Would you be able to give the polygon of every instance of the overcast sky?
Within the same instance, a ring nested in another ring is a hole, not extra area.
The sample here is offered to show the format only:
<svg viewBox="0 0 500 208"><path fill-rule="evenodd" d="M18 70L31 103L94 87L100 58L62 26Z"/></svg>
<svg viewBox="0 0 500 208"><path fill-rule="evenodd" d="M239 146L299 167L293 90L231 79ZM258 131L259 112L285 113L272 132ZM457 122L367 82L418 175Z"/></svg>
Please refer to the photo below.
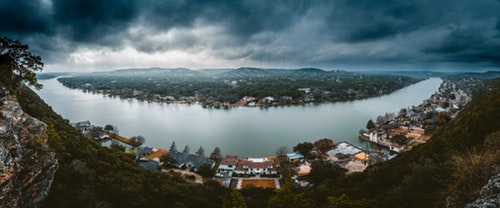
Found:
<svg viewBox="0 0 500 208"><path fill-rule="evenodd" d="M88 71L143 67L185 67L195 69L249 66L267 68L284 68L317 67L327 70L386 70L500 70L500 0L326 0L322 1L264 0L239 1L235 0L172 0L168 1L148 0L133 1L105 0L0 0L0 35L19 40L28 45L35 54L41 55L46 64L45 71Z"/></svg>

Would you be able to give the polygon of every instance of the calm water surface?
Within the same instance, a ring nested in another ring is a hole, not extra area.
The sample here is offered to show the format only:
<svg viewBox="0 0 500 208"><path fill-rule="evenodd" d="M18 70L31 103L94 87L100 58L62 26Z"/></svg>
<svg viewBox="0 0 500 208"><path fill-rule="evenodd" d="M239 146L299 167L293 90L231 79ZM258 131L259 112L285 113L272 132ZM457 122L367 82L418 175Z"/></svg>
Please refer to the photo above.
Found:
<svg viewBox="0 0 500 208"><path fill-rule="evenodd" d="M387 112L398 112L401 108L419 104L437 90L442 81L440 78L431 78L397 91L389 95L357 101L262 108L254 108L242 107L229 110L205 109L198 105L190 105L151 103L134 100L109 97L98 94L93 94L67 88L54 79L39 81L44 85L43 89L37 92L54 110L72 122L88 120L96 125L103 126L107 124L117 125L121 135L129 137L142 134L146 139L146 146L150 146L168 149L174 140L178 149L182 150L187 144L193 153L201 146L205 149L206 155L210 154L216 146L220 147L223 154L236 154L242 157L256 157L274 155L275 150L281 146L287 146L290 151L298 143L306 141L313 142L322 138L332 138L335 142L346 141L359 146L368 147L365 143L359 140L357 136L359 130L365 127L367 121Z"/></svg>

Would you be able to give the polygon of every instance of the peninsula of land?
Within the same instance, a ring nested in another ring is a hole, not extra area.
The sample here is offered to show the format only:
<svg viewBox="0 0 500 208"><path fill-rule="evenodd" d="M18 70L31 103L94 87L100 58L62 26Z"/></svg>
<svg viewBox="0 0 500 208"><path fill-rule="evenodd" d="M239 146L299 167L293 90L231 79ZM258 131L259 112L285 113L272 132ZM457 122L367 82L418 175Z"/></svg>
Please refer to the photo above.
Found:
<svg viewBox="0 0 500 208"><path fill-rule="evenodd" d="M226 108L237 106L272 106L318 102L330 102L363 99L383 95L421 81L426 78L411 76L366 74L342 71L326 71L314 68L291 69L270 69L250 68L193 70L182 68L171 69L155 68L148 69L130 69L105 72L81 74L57 78L64 86L74 89L80 89L87 92L98 93L125 98L130 98L154 102L175 103L199 103L205 107Z"/></svg>

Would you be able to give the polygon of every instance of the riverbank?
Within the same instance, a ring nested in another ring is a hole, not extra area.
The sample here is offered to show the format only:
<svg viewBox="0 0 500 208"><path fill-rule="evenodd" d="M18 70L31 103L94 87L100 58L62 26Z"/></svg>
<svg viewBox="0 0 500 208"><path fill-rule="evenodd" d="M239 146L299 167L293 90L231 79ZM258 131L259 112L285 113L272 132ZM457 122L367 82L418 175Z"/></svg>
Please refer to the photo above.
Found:
<svg viewBox="0 0 500 208"><path fill-rule="evenodd" d="M471 94L466 92L472 92L471 85L465 85L460 82L466 82L463 80L457 80L445 79L440 86L438 91L418 105L400 109L398 114L391 113L387 113L383 116L378 116L375 123L370 119L366 125L367 131L361 131L359 138L372 143L386 147L390 150L398 153L404 151L409 151L415 146L427 142L430 138L433 130L447 123L458 115L471 100Z"/></svg>
<svg viewBox="0 0 500 208"><path fill-rule="evenodd" d="M189 104L198 103L207 108L217 108L228 109L234 105L254 107L255 106L270 106L293 105L307 103L316 103L359 100L389 94L397 90L424 80L424 77L413 77L396 75L368 74L340 71L326 71L319 69L284 69L280 70L251 68L226 69L217 73L210 71L183 69L134 69L97 73L87 73L66 77L56 78L65 86L72 89L79 89L85 92L102 94L108 96L152 102Z"/></svg>
<svg viewBox="0 0 500 208"><path fill-rule="evenodd" d="M136 90L128 91L124 92L124 89L109 89L105 90L94 87L88 83L80 87L71 85L66 81L56 79L70 89L80 90L85 93L99 94L110 97L124 99L133 99L144 102L153 103L200 105L204 108L223 109L230 109L236 107L266 107L289 106L309 104L316 104L327 103L344 102L367 99L386 95L401 89L425 80L413 78L407 82L391 86L390 82L385 84L387 89L381 90L376 93L367 93L367 89L371 86L363 86L364 89L355 90L351 88L333 93L337 96L330 96L333 92L322 90L318 90L318 88L298 88L299 95L295 97L285 95L257 97L246 95L240 99L224 100L219 100L200 98L205 96L196 95L175 97L173 96L163 96L159 94L153 94L146 91Z"/></svg>
<svg viewBox="0 0 500 208"><path fill-rule="evenodd" d="M137 141L134 141L128 138L121 136L117 134L111 133L106 134L110 137L110 138L115 139L126 144L130 145L134 147L138 147L138 146L142 145L142 143Z"/></svg>
<svg viewBox="0 0 500 208"><path fill-rule="evenodd" d="M45 88L37 92L40 96L65 118L73 122L88 120L97 125L113 124L120 128L120 135L127 137L141 135L146 138L145 146L156 147L169 147L174 140L180 148L187 145L193 148L201 146L210 151L218 146L224 155L229 154L237 154L243 157L251 156L256 157L267 156L273 153L279 146L286 146L290 149L293 145L305 141L310 141L317 138L332 138L336 141L345 141L358 146L371 148L365 142L358 139L358 132L368 119L373 118L383 112L389 112L418 103L427 98L438 89L442 81L438 77L429 79L380 97L352 101L303 105L283 106L268 108L251 107L237 108L229 111L221 110L211 110L200 105L181 105L138 101L133 99L122 99L74 90L65 87L55 79L41 80Z"/></svg>

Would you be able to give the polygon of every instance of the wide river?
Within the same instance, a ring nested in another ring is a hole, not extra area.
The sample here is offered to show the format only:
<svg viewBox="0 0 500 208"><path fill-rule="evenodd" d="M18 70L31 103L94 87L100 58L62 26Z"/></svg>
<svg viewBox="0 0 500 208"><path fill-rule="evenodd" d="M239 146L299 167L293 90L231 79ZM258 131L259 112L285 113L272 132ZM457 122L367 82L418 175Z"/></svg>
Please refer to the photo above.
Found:
<svg viewBox="0 0 500 208"><path fill-rule="evenodd" d="M369 146L358 138L358 131L366 126L367 121L387 112L397 112L402 108L419 104L437 90L442 81L440 78L430 78L387 95L363 100L344 102L261 108L241 107L228 110L205 109L198 105L169 104L144 102L131 99L122 99L84 92L67 88L54 79L39 81L44 85L43 89L37 92L54 110L72 122L89 120L95 125L103 126L107 124L117 125L120 135L129 137L142 134L146 139L145 146L168 149L174 140L179 151L183 150L185 145L189 146L193 154L201 145L205 150L206 155L210 154L216 146L220 147L222 154L236 154L242 157L257 157L274 155L277 148L281 146L287 146L289 151L297 144L305 141L312 142L322 138L331 138L335 142L346 141L364 148Z"/></svg>

